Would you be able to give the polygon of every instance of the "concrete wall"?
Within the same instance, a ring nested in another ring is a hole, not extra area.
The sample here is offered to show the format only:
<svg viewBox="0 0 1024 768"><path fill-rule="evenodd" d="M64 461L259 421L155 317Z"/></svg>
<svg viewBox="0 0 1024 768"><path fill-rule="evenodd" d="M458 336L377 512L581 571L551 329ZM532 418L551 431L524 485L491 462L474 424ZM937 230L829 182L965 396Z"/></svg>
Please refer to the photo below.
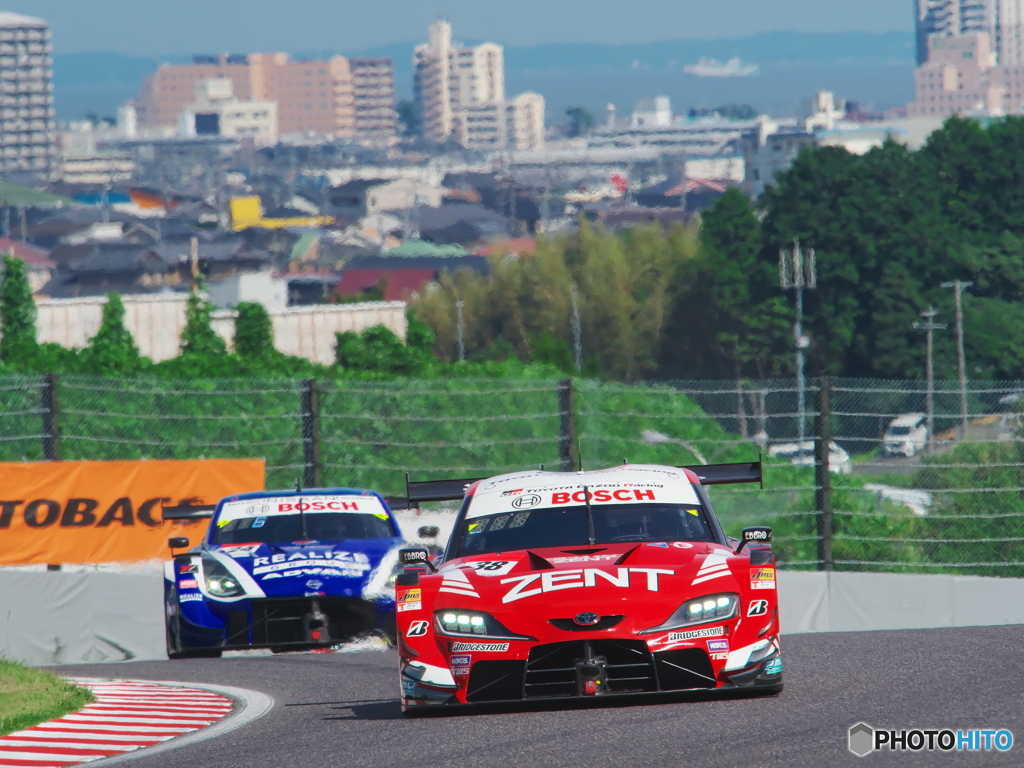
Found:
<svg viewBox="0 0 1024 768"><path fill-rule="evenodd" d="M393 301L288 308L271 313L275 335L275 345L280 351L324 364L334 361L335 332L352 331L358 332L382 323L404 340L406 332L405 303ZM187 296L182 294L124 296L125 324L143 355L159 362L176 356L179 351L181 333L184 328ZM38 340L73 348L85 348L100 327L105 297L67 299L38 299ZM233 312L214 312L214 329L230 344L234 334Z"/></svg>
<svg viewBox="0 0 1024 768"><path fill-rule="evenodd" d="M9 569L0 570L0 656L39 665L111 660L164 658L164 644L162 575L156 565L120 572L52 572ZM850 573L779 572L781 624L784 635L812 632L858 631L1024 624L1024 580L930 575Z"/></svg>

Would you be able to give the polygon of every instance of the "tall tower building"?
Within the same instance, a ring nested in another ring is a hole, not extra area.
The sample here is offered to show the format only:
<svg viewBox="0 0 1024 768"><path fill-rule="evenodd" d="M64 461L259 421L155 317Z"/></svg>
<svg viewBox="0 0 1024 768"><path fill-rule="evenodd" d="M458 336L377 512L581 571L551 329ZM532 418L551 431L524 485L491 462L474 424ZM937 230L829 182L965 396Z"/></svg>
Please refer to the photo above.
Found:
<svg viewBox="0 0 1024 768"><path fill-rule="evenodd" d="M454 138L468 148L500 148L504 146L504 102L505 98L503 48L493 43L486 43L473 47L465 47L452 42L451 26L447 21L439 20L430 27L428 43L417 46L414 52L414 95L424 137L439 143Z"/></svg>
<svg viewBox="0 0 1024 768"><path fill-rule="evenodd" d="M53 103L51 34L49 26L44 20L0 11L0 173L24 171L48 178L52 175L55 151L55 115Z"/></svg>
<svg viewBox="0 0 1024 768"><path fill-rule="evenodd" d="M928 40L933 37L947 38L973 34L984 34L989 37L997 62L1004 65L1024 64L1024 40L1024 0L916 0L916 37L918 66L928 61Z"/></svg>
<svg viewBox="0 0 1024 768"><path fill-rule="evenodd" d="M1024 64L1024 0L995 0L996 20L995 26L996 32L995 46L997 51L997 58L1000 64L1014 66Z"/></svg>

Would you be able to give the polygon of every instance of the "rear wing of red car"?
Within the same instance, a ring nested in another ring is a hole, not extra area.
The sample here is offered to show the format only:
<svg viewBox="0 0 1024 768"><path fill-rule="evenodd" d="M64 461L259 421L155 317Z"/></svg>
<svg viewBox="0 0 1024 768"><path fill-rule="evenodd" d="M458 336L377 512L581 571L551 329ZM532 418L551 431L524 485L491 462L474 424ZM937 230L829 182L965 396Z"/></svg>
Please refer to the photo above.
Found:
<svg viewBox="0 0 1024 768"><path fill-rule="evenodd" d="M692 471L699 478L701 485L716 485L746 483L759 483L763 489L763 467L760 455L758 460L754 462L685 466L680 468ZM404 502L409 507L414 507L423 502L461 500L471 484L487 478L474 478L451 480L421 481L410 481L407 474L406 479L407 493Z"/></svg>
<svg viewBox="0 0 1024 768"><path fill-rule="evenodd" d="M756 462L748 462L721 464L686 466L680 468L692 471L700 479L701 485L716 485L746 483L759 483L763 489L763 468L760 456Z"/></svg>

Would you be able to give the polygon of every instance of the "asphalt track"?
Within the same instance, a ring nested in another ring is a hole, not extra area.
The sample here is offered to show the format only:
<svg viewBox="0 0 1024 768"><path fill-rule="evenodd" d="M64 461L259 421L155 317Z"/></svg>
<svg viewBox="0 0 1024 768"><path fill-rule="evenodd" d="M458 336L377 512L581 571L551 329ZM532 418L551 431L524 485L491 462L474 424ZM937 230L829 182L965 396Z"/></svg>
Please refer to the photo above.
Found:
<svg viewBox="0 0 1024 768"><path fill-rule="evenodd" d="M961 766L1024 766L1024 625L980 628L784 636L785 692L773 698L715 698L692 696L603 701L581 706L558 702L546 705L407 719L398 711L396 653L391 650L352 653L238 657L215 660L144 662L61 667L60 672L77 676L112 676L220 684L258 690L274 696L275 708L261 719L215 739L131 761L132 768L216 766L220 768L390 767L471 768L486 766L601 768L605 766L819 767L840 765ZM1009 729L1015 736L1014 748L1004 753L875 753L860 759L846 751L847 728L859 721L892 728Z"/></svg>

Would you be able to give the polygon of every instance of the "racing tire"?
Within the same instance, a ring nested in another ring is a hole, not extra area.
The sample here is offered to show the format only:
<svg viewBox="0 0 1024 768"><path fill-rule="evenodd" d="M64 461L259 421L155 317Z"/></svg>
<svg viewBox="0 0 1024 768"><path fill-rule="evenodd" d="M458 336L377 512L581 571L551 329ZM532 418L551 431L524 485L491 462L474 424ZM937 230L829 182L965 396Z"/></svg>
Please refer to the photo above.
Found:
<svg viewBox="0 0 1024 768"><path fill-rule="evenodd" d="M167 655L170 660L207 658L219 658L223 655L221 649L204 649L182 648L173 634L171 628L170 623L168 620L166 635L167 651Z"/></svg>
<svg viewBox="0 0 1024 768"><path fill-rule="evenodd" d="M180 641L180 635L178 629L178 618L176 610L172 610L172 605L176 605L176 590L172 590L165 613L165 638L167 655L170 660L205 658L220 658L222 654L221 649L194 649L184 647Z"/></svg>

